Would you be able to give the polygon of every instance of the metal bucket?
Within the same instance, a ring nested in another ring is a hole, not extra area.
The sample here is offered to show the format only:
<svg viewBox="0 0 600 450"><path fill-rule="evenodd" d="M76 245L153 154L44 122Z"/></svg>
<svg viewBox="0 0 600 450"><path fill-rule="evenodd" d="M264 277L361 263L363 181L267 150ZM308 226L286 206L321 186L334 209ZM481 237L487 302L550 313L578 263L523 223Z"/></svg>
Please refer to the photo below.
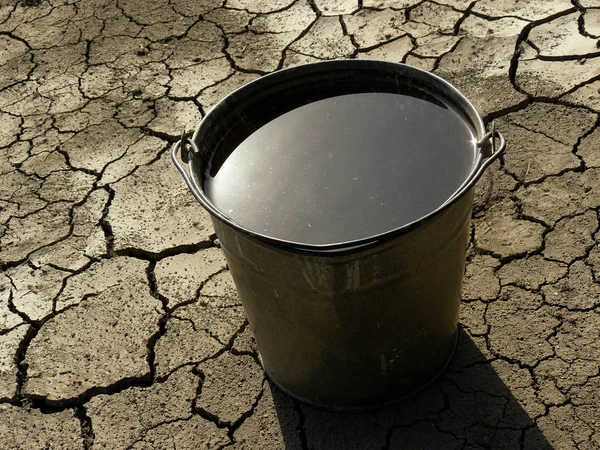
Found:
<svg viewBox="0 0 600 450"><path fill-rule="evenodd" d="M441 373L453 354L456 344L462 281L469 233L475 183L484 171L505 149L504 138L495 131L486 133L481 119L472 105L456 88L437 76L402 64L369 61L347 60L311 64L270 74L248 84L223 99L201 122L192 139L183 138L172 147L173 159L195 197L209 212L258 345L264 370L271 380L286 393L306 403L337 410L353 410L379 406L395 401L424 387ZM417 87L452 104L475 131L478 152L468 176L444 204L419 219L378 235L347 242L314 245L292 242L259 233L241 226L216 207L204 193L202 175L217 146L227 145L233 118L242 118L263 102L281 115L292 107L277 102L278 95L296 89L316 89L323 82L343 88L345 83L383 79L398 85ZM179 150L188 168L179 161Z"/></svg>

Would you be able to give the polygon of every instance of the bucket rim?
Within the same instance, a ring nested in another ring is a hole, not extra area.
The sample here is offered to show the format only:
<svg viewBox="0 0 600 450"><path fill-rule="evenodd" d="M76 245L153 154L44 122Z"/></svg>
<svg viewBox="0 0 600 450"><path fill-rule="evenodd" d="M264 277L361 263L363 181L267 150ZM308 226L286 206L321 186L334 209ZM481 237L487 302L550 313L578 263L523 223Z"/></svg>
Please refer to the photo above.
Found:
<svg viewBox="0 0 600 450"><path fill-rule="evenodd" d="M453 192L443 204L420 218L397 227L375 235L347 241L323 244L313 244L293 241L267 235L248 228L238 223L222 211L207 197L199 183L192 161L188 161L189 175L183 168L177 159L177 153L181 146L185 145L184 139L174 144L172 150L173 161L182 174L194 196L213 218L252 238L257 239L273 246L302 253L312 253L322 255L336 255L363 250L399 236L419 226L425 222L443 213L468 192L482 175L484 170L504 151L504 140L497 132L487 133L482 119L472 103L452 84L439 76L429 72L406 64L372 60L342 59L307 64L280 70L267 74L240 87L230 93L213 106L197 126L191 139L186 140L197 151L200 131L221 115L235 103L239 97L259 93L264 89L282 80L302 77L313 74L358 69L363 70L376 69L398 74L410 74L413 78L423 81L422 87L435 87L443 98L459 111L473 128L479 149L470 172L458 189ZM490 155L486 140L491 136L492 142L496 136L500 137L501 147Z"/></svg>

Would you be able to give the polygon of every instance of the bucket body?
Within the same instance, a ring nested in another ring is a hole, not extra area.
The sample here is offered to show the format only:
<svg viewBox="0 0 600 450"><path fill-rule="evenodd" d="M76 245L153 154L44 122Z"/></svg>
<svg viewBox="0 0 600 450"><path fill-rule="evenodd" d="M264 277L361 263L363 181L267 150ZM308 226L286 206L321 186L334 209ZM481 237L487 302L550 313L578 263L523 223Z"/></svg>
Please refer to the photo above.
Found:
<svg viewBox="0 0 600 450"><path fill-rule="evenodd" d="M245 235L217 220L213 222L261 354L264 369L271 380L293 397L312 404L333 409L353 409L386 404L424 387L441 372L453 354L456 342L461 293L473 198L472 189L448 209L407 232L378 246L337 256L298 253L276 247Z"/></svg>
<svg viewBox="0 0 600 450"><path fill-rule="evenodd" d="M250 83L227 97L210 112L197 129L192 139L183 139L173 146L173 159L196 198L209 212L258 346L264 370L273 382L288 394L302 401L329 409L353 410L379 406L395 401L427 385L445 368L455 349L463 278L475 183L483 171L504 149L504 139L495 131L486 134L481 119L471 104L454 87L435 75L400 64L354 60L318 63L278 72ZM379 235L347 242L334 242L329 245L313 245L287 241L258 233L235 222L209 200L204 192L202 175L212 160L224 157L218 148L235 146L240 142L239 133L232 133L233 123L238 123L262 107L277 115L291 108L286 101L276 101L295 89L312 89L317 97L328 89L339 89L344 83L354 85L368 84L371 76L387 88L402 84L425 89L429 95L442 96L459 110L473 130L480 151L462 185L438 208L417 220ZM178 161L180 149L189 171ZM500 138L500 147L495 149L495 138Z"/></svg>

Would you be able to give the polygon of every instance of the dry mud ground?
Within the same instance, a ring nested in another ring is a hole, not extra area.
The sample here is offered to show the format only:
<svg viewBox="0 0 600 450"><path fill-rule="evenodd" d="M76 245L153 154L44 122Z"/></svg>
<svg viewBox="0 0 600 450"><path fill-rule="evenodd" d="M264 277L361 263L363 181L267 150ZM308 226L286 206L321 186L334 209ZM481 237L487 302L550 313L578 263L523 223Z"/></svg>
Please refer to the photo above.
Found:
<svg viewBox="0 0 600 450"><path fill-rule="evenodd" d="M0 3L0 371L0 446L4 449L489 449L600 449L600 239L598 215L600 204L600 0L361 0L79 0L5 0ZM505 156L479 183L462 305L460 350L443 379L409 402L369 414L337 415L310 409L283 396L266 381L256 360L256 350L224 260L206 214L196 204L171 163L168 149L183 129L192 129L211 106L233 89L267 72L303 63L334 58L373 58L404 62L430 70L450 80L470 98L487 120L494 119L510 143Z"/></svg>

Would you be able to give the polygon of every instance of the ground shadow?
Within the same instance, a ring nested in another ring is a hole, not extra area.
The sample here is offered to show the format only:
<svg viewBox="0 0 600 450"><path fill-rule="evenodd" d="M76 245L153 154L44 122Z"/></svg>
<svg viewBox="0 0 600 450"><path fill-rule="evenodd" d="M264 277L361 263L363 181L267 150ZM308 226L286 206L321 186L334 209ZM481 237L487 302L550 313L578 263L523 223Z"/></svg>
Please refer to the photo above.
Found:
<svg viewBox="0 0 600 450"><path fill-rule="evenodd" d="M417 395L391 407L376 411L358 414L343 414L326 412L302 405L293 408L280 406L289 404L289 399L271 384L275 407L287 450L302 448L313 450L429 449L442 450L467 449L520 449L543 450L552 448L524 407L532 411L544 407L536 402L528 371L506 361L492 361L484 355L475 341L465 331L460 330L458 350L447 371L432 385Z"/></svg>

